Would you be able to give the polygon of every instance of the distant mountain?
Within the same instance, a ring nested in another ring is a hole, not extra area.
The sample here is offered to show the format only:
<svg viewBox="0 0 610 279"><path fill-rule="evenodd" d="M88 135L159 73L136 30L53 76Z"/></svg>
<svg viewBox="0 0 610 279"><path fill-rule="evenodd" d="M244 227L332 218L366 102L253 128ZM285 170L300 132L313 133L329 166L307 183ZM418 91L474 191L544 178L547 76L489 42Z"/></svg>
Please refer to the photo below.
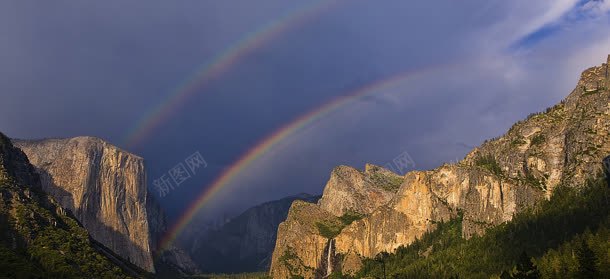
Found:
<svg viewBox="0 0 610 279"><path fill-rule="evenodd" d="M398 177L378 167L368 165L364 171L339 166L334 170L318 204L295 201L291 207L286 221L280 224L270 271L272 278L290 278L294 276L308 278L323 278L335 273L356 274L362 267L363 261L377 256L395 252L397 248L411 244L427 233L435 231L440 224L458 218L460 236L467 239L485 234L490 228L512 221L514 216L540 205L542 201L548 200L560 186L579 188L589 184L587 180L602 173L602 162L610 153L610 55L606 63L583 71L577 86L563 101L541 113L536 113L512 126L503 136L486 142L473 150L459 163L440 166L434 170L409 172L403 177ZM440 261L438 270L447 270L456 266L448 261L464 255L447 255ZM427 255L435 251L432 246L429 251L421 251L420 255ZM595 207L609 206L605 204L591 208L602 212L607 209ZM415 270L422 270L431 266L413 266ZM459 277L473 278L471 273ZM478 274L486 278L494 274ZM502 271L495 265L498 274ZM406 256L402 253L394 258ZM508 231L505 236L513 237Z"/></svg>
<svg viewBox="0 0 610 279"><path fill-rule="evenodd" d="M145 272L123 261L90 238L88 232L66 211L51 197L43 191L39 177L23 152L14 146L6 136L0 133L0 277L5 278L81 278L85 275L103 278L123 278L133 275L137 276Z"/></svg>
<svg viewBox="0 0 610 279"><path fill-rule="evenodd" d="M192 247L191 252L192 257L203 271L213 273L230 273L263 271L268 269L275 244L277 229L278 225L285 220L291 204L296 200L301 200L309 202L316 202L321 197L305 194L301 194L289 197L269 202L250 208L218 229L191 240Z"/></svg>

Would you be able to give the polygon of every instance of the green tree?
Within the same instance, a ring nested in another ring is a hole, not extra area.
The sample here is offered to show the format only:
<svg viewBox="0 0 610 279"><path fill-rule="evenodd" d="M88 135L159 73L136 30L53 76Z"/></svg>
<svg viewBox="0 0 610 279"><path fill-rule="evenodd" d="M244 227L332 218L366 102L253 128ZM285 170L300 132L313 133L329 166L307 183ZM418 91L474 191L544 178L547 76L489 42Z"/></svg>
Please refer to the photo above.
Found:
<svg viewBox="0 0 610 279"><path fill-rule="evenodd" d="M380 252L375 258L376 261L381 263L383 272L383 277L381 278L385 279L386 277L386 259L390 256L389 253L385 252Z"/></svg>
<svg viewBox="0 0 610 279"><path fill-rule="evenodd" d="M516 267L516 271L512 275L511 277L517 279L535 279L540 278L540 274L537 268L525 251L523 251L519 257L519 261Z"/></svg>
<svg viewBox="0 0 610 279"><path fill-rule="evenodd" d="M583 238L577 251L578 267L577 274L579 278L586 278L590 279L593 278L598 278L599 274L596 266L597 258L594 252L592 251L587 242L586 239Z"/></svg>

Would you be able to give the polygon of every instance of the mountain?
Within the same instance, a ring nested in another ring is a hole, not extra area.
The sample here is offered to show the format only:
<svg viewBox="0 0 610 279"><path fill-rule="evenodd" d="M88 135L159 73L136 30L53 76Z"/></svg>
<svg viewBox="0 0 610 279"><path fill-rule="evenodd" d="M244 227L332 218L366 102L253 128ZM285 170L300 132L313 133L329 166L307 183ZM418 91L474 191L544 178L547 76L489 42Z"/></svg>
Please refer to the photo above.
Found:
<svg viewBox="0 0 610 279"><path fill-rule="evenodd" d="M306 194L300 194L269 202L250 208L218 229L190 241L192 246L191 254L201 268L207 272L218 273L229 273L263 271L268 269L276 238L278 225L285 220L291 204L296 200L301 200L315 203L320 197Z"/></svg>
<svg viewBox="0 0 610 279"><path fill-rule="evenodd" d="M155 266L168 264L187 273L198 271L190 259L174 246L163 253L161 261L154 259L159 239L166 229L166 220L162 210L147 190L146 183L146 172L143 158L120 149L100 139L92 137L76 137L65 139L24 140L13 140L14 144L24 152L34 166L42 181L42 189L58 201L62 207L73 214L95 240L122 258L148 272L155 273Z"/></svg>
<svg viewBox="0 0 610 279"><path fill-rule="evenodd" d="M365 259L361 270L353 277L335 271L332 278L470 278L474 279L501 278L610 278L610 212L610 176L600 176L594 175L583 185L558 185L549 200L543 199L530 209L519 212L510 221L487 230L483 236L466 239L462 237L462 214L448 222L439 223L436 230L427 233L406 247L400 247L391 254L381 254L372 259Z"/></svg>
<svg viewBox="0 0 610 279"><path fill-rule="evenodd" d="M409 244L437 228L441 223L460 218L460 234L465 239L482 235L489 229L512 220L514 216L550 198L559 185L585 186L588 177L602 171L601 161L610 153L610 89L609 56L606 63L583 72L576 88L560 103L542 113L536 113L517 123L504 135L486 142L473 150L461 161L455 164L444 165L430 171L414 171L398 178L387 171L371 171L380 167L367 166L364 172L347 167L339 167L334 170L318 204L297 201L291 206L287 219L279 227L270 272L272 278L290 278L295 275L310 278L321 278L337 271L347 274L355 274L362 266L362 261Z"/></svg>
<svg viewBox="0 0 610 279"><path fill-rule="evenodd" d="M72 212L94 239L110 249L123 258L149 272L155 272L151 248L151 243L146 205L147 192L144 162L142 158L115 147L97 138L89 137L79 137L67 139L51 139L35 141L27 141L15 140L13 144L23 150L40 175L43 189L58 201L62 207Z"/></svg>
<svg viewBox="0 0 610 279"><path fill-rule="evenodd" d="M84 273L106 278L125 278L129 275L137 275L144 272L122 261L113 254L90 238L88 232L66 211L52 198L43 191L39 176L22 151L14 146L6 136L0 133L0 232L0 277L7 278L81 278Z"/></svg>

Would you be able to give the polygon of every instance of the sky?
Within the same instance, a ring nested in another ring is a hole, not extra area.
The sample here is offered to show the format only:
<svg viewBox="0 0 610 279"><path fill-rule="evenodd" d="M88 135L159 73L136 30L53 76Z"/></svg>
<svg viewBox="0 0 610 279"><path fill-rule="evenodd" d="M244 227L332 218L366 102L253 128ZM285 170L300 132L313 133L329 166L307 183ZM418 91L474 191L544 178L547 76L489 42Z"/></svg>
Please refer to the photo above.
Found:
<svg viewBox="0 0 610 279"><path fill-rule="evenodd" d="M296 121L332 104L339 104L277 140L272 146L232 173L232 177L201 208L193 225L234 215L253 205L299 193L321 194L332 168L341 164L362 169L366 162L384 166L406 153L413 160L408 169L429 169L462 158L470 149L487 139L501 135L515 122L556 103L572 91L582 70L603 63L610 52L610 2L559 0L471 1L326 0L132 1L47 1L9 0L0 2L0 131L14 138L35 138L96 136L145 158L149 189L168 213L170 223L175 222L196 198L257 145ZM178 186L161 197L153 184L198 151L208 165L197 169Z"/></svg>

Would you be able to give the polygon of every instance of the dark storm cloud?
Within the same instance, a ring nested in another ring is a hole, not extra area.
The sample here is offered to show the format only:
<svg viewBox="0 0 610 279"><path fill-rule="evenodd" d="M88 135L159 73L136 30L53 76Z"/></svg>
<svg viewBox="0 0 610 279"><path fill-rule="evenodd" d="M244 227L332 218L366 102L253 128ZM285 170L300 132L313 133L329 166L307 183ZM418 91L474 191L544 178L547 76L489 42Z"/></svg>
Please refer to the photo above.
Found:
<svg viewBox="0 0 610 279"><path fill-rule="evenodd" d="M580 69L600 62L609 45L606 1L591 7L567 0L555 1L362 1L345 1L253 49L222 74L197 92L133 151L146 158L150 182L198 150L210 165L160 202L175 217L219 175L256 144L300 116L327 103L400 72L416 72L420 69L435 68L398 85L356 100L290 136L246 169L202 211L202 218L213 218L224 212L234 213L252 204L300 192L320 193L333 166L343 164L362 168L366 162L384 165L406 151L422 170L459 158L486 138L500 135L515 121L555 103L569 92ZM137 122L186 81L196 70L248 34L312 2L271 0L257 1L106 1L89 3L69 1L7 1L0 3L0 95L0 130L14 137L29 138L59 136L96 135L119 145ZM565 26L536 39L549 26ZM588 16L573 20L565 20L585 11Z"/></svg>

